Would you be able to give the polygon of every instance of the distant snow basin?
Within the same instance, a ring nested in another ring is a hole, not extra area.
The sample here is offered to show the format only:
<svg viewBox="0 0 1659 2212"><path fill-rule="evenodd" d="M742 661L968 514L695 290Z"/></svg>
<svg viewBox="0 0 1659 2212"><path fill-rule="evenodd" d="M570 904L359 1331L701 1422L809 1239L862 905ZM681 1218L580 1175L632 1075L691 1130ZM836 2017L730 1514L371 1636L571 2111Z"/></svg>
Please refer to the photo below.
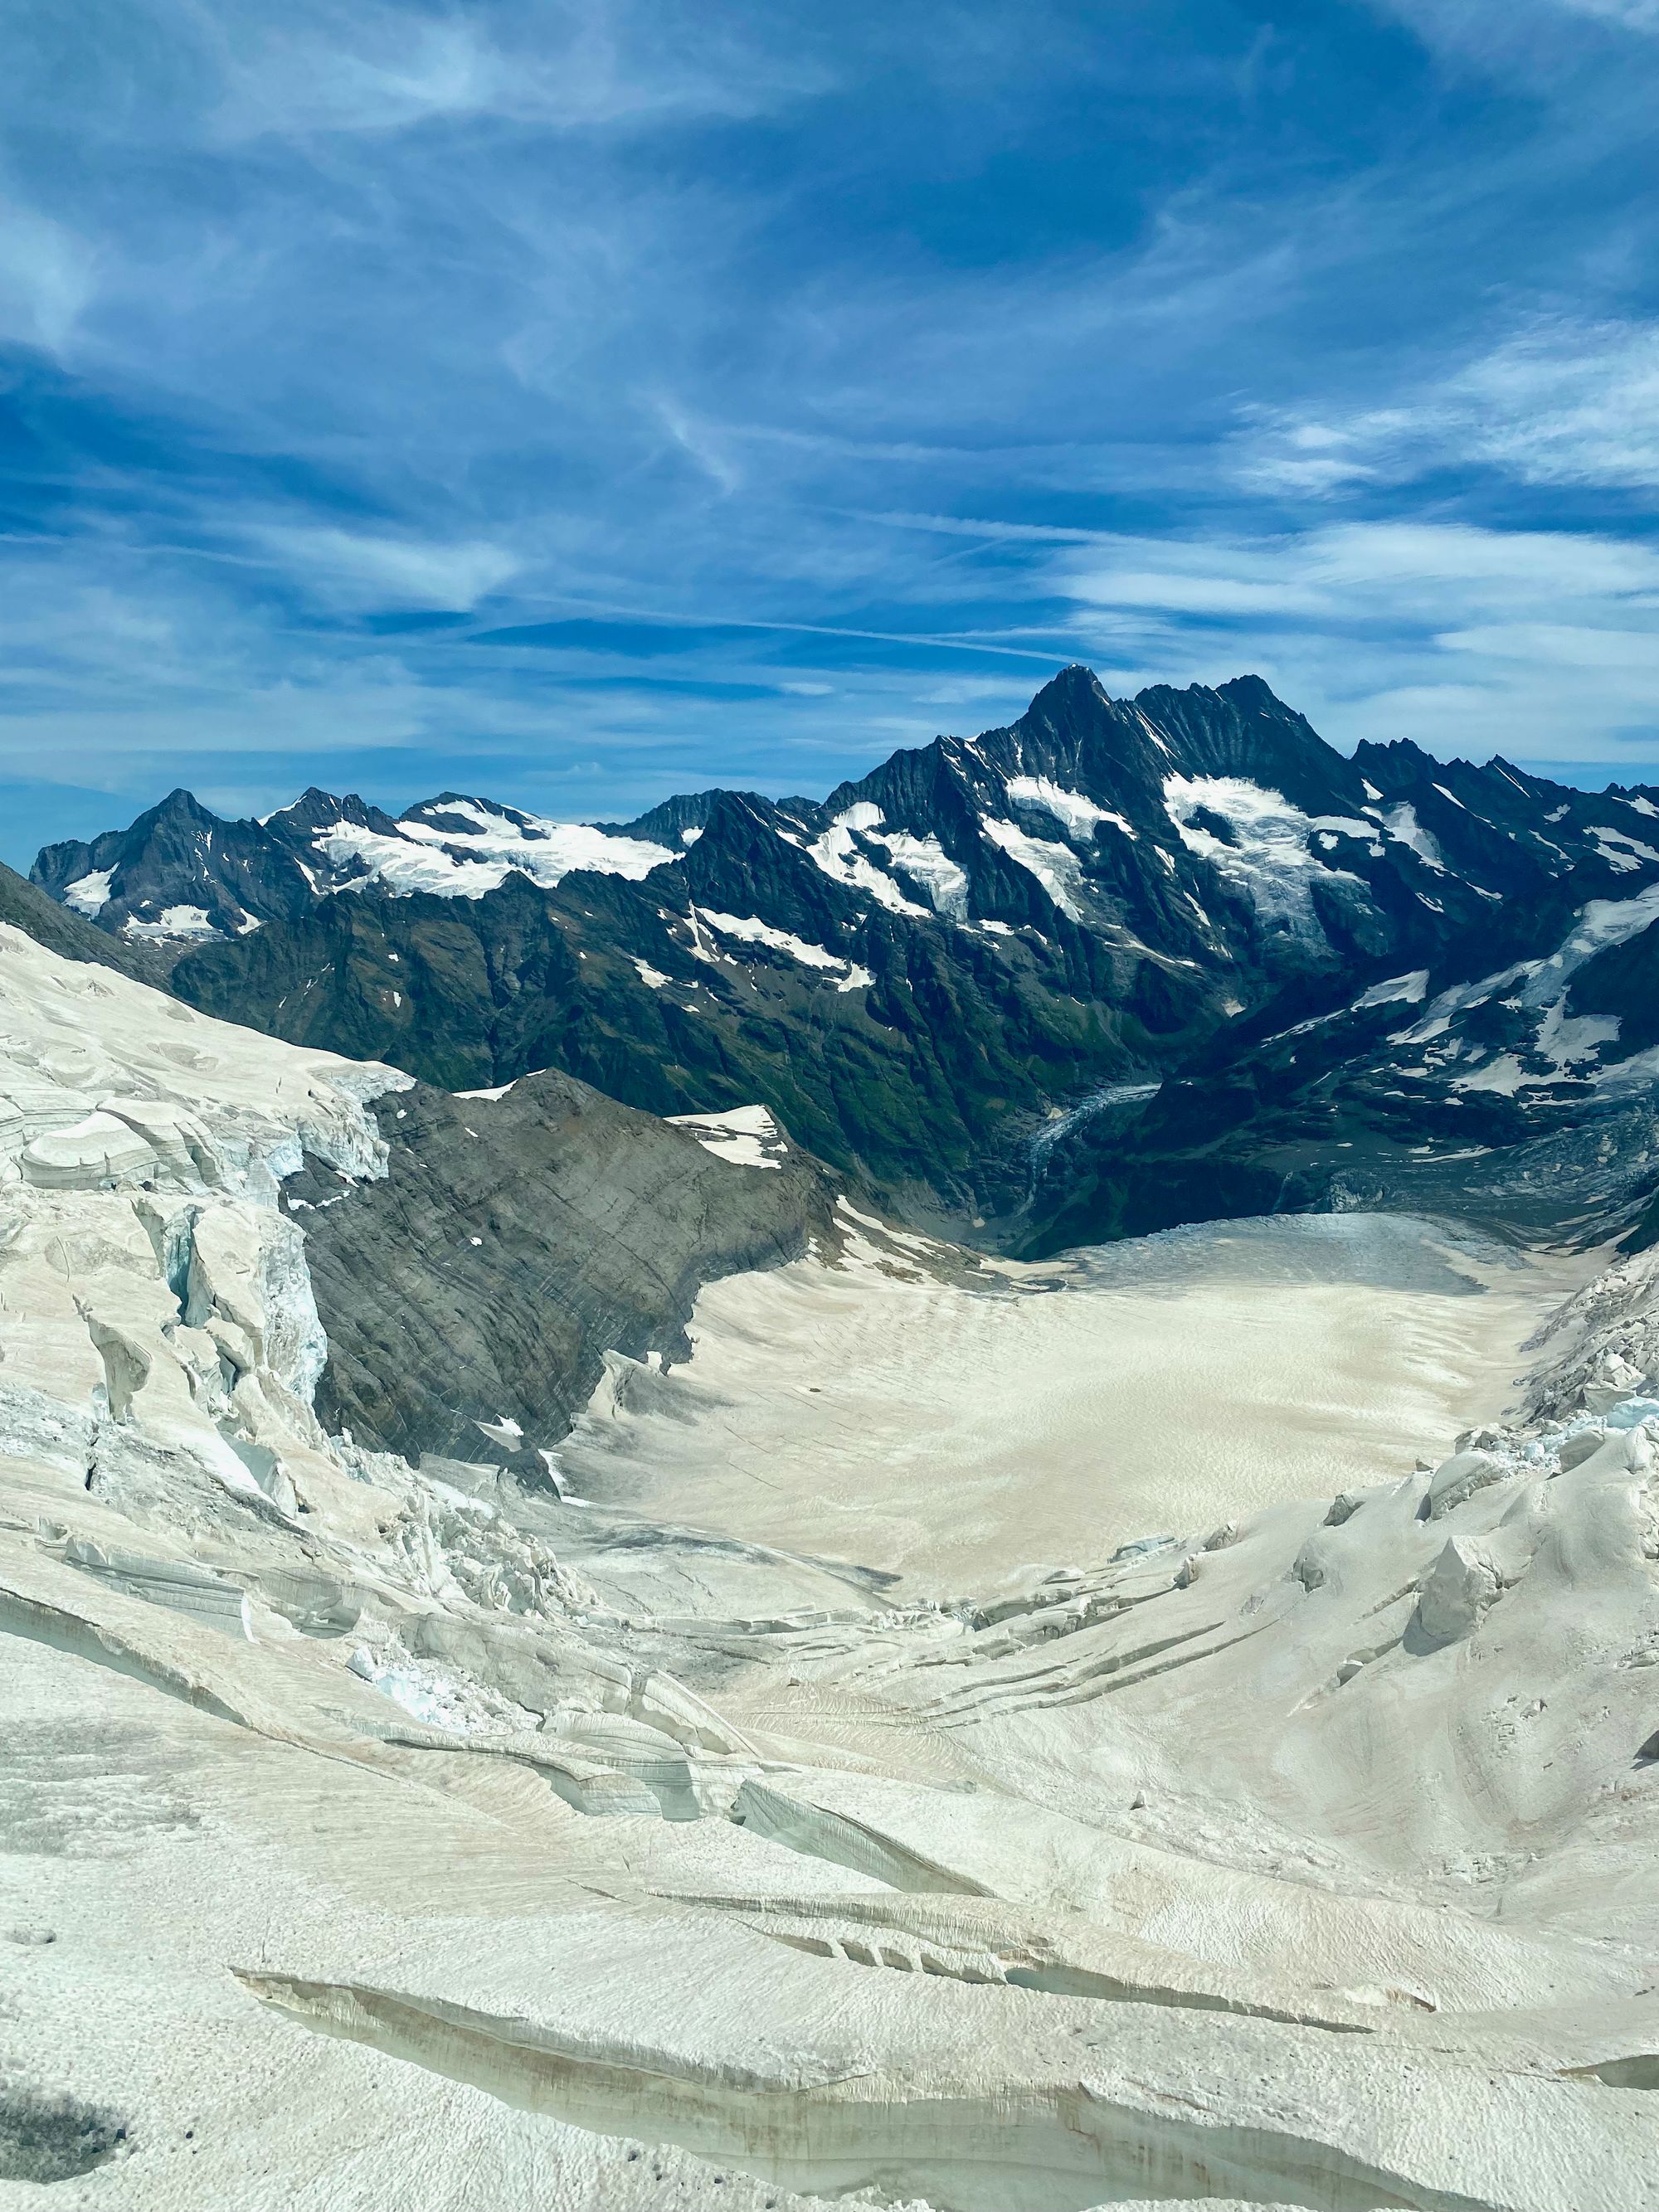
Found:
<svg viewBox="0 0 1659 2212"><path fill-rule="evenodd" d="M639 881L653 869L684 855L644 841L610 836L587 824L536 821L533 836L507 818L494 816L471 802L455 802L442 810L445 816L477 823L476 831L443 829L412 817L401 823L395 836L346 822L316 836L313 842L327 859L342 866L355 860L395 895L425 892L445 897L476 897L500 886L515 869L548 889L577 871L613 873ZM356 877L340 888L360 887L364 878Z"/></svg>
<svg viewBox="0 0 1659 2212"><path fill-rule="evenodd" d="M1413 1218L1349 1214L1212 1224L1079 1255L1049 1267L988 1270L988 1291L941 1283L858 1232L843 1267L812 1260L708 1285L696 1300L691 1361L615 1395L608 1382L560 1449L561 1465L584 1496L748 1542L891 1572L915 1595L993 1587L1024 1566L1098 1563L1122 1542L1163 1533L1194 1535L1275 1504L1399 1478L1510 1402L1522 1346L1547 1310L1595 1272L1596 1259L1524 1258Z"/></svg>
<svg viewBox="0 0 1659 2212"><path fill-rule="evenodd" d="M143 940L163 940L175 939L214 939L220 933L206 910L198 906L182 903L164 908L156 921L147 921L131 916L123 926L123 934L130 939Z"/></svg>

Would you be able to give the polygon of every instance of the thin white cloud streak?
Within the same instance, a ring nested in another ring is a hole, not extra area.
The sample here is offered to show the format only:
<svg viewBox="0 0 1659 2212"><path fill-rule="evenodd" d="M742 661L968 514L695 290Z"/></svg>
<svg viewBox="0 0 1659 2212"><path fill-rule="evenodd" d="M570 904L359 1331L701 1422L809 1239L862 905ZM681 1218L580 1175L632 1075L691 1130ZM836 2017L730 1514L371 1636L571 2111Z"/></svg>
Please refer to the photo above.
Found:
<svg viewBox="0 0 1659 2212"><path fill-rule="evenodd" d="M353 627L280 625L228 589L222 563L163 570L134 548L109 540L16 547L0 607L0 775L37 775L43 760L74 767L82 781L131 794L129 813L181 779L249 810L293 796L294 778L349 785L398 806L454 781L458 729L491 789L571 815L626 817L674 790L721 779L781 792L805 781L825 787L898 739L932 736L939 719L922 703L941 670L828 666L793 655L787 672L769 659L779 631L763 626L706 639L665 623L666 645L643 664L625 651L580 641L533 648L473 642L466 630L369 641ZM1032 652L1030 678L1008 689L1028 696L1047 672L1050 657Z"/></svg>
<svg viewBox="0 0 1659 2212"><path fill-rule="evenodd" d="M815 40L790 39L765 20L725 21L684 0L538 0L530 8L456 4L440 10L363 0L83 0L70 31L43 14L14 39L9 58L24 77L38 58L58 69L70 43L86 105L81 120L87 131L184 144L234 146L266 138L384 137L429 125L491 118L555 131L629 130L692 118L747 119L828 89L836 81Z"/></svg>
<svg viewBox="0 0 1659 2212"><path fill-rule="evenodd" d="M1370 0L1379 13L1403 21L1447 64L1525 84L1550 101L1571 101L1581 93L1612 46L1616 52L1625 32L1649 33L1659 28L1659 0Z"/></svg>
<svg viewBox="0 0 1659 2212"><path fill-rule="evenodd" d="M513 578L523 565L518 556L501 545L478 541L444 544L353 532L337 527L277 526L260 532L266 546L304 591L329 605L374 611L391 610L471 611Z"/></svg>
<svg viewBox="0 0 1659 2212"><path fill-rule="evenodd" d="M98 254L93 245L61 222L24 204L0 197L0 341L20 343L56 356L63 354L93 295L96 281Z"/></svg>
<svg viewBox="0 0 1659 2212"><path fill-rule="evenodd" d="M1622 538L1578 533L1492 530L1466 524L1389 521L1329 525L1274 540L1181 545L1152 539L1121 539L1119 558L1107 566L1072 568L1068 585L1073 596L1109 605L1194 606L1194 611L1248 616L1273 611L1293 615L1365 614L1391 623L1440 621L1452 592L1468 603L1493 607L1586 602L1646 622L1659 611L1659 550Z"/></svg>
<svg viewBox="0 0 1659 2212"><path fill-rule="evenodd" d="M1659 550L1609 536L1492 531L1459 524L1335 524L1271 539L1184 544L1124 538L1099 562L1057 562L1051 580L1076 603L1075 634L1085 646L1146 680L1179 666L1206 681L1256 668L1337 743L1408 736L1436 753L1563 760L1651 757L1659 732Z"/></svg>
<svg viewBox="0 0 1659 2212"><path fill-rule="evenodd" d="M1558 317L1535 321L1465 365L1382 406L1328 415L1264 414L1241 437L1234 451L1237 477L1248 488L1323 495L1364 486L1406 483L1435 468L1484 466L1526 484L1648 489L1659 484L1659 323L1583 322Z"/></svg>
<svg viewBox="0 0 1659 2212"><path fill-rule="evenodd" d="M1643 32L1659 33L1659 0L1556 0L1556 4L1565 7L1570 13L1597 18Z"/></svg>

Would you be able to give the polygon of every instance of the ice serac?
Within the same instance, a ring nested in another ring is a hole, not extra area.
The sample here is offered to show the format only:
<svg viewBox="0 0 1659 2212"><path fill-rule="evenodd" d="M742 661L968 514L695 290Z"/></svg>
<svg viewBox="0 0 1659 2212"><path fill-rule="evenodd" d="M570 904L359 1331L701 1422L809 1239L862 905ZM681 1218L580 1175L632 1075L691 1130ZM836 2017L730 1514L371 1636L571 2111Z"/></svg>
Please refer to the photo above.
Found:
<svg viewBox="0 0 1659 2212"><path fill-rule="evenodd" d="M144 1494L174 1458L194 1462L219 1488L266 1499L285 1512L339 1482L311 1404L325 1350L295 1229L276 1206L280 1182L308 1153L347 1182L384 1173L386 1150L364 1107L378 1091L409 1087L399 1072L297 1053L256 1034L214 1022L106 968L67 962L9 926L0 925L0 1001L7 1035L0 1054L0 1214L7 1231L0 1261L0 1403L12 1442L58 1443L93 1492Z"/></svg>

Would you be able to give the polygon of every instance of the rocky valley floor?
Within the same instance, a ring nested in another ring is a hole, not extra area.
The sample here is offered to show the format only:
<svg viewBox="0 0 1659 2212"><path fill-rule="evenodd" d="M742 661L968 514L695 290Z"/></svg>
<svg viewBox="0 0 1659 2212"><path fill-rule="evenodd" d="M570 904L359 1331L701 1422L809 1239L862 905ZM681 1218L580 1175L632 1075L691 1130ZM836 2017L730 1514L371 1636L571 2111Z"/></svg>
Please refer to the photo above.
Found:
<svg viewBox="0 0 1659 2212"><path fill-rule="evenodd" d="M491 2212L862 2203L962 2212L1079 2212L1098 2204L1296 2205L1314 2212L1634 2212L1659 2200L1659 1255L1521 1256L1444 1225L1354 1217L1224 1225L1037 1270L977 1266L851 1212L790 1266L704 1283L686 1364L619 1354L540 1483L526 1482L514 1430L418 1466L325 1431L311 1407L325 1355L299 1215L277 1203L304 1158L333 1175L330 1222L397 1181L381 1131L407 1079L233 1029L0 933L0 2206ZM782 1183L760 1124L665 1133L737 1180Z"/></svg>

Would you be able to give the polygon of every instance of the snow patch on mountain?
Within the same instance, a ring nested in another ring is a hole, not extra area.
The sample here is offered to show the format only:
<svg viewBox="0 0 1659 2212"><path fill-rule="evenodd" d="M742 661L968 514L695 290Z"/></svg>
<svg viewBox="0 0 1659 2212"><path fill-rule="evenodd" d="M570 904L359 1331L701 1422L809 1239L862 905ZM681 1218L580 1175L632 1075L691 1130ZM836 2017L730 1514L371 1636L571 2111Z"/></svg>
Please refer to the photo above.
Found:
<svg viewBox="0 0 1659 2212"><path fill-rule="evenodd" d="M1534 1050L1551 1061L1559 1074L1598 1056L1601 1046L1617 1041L1622 1023L1619 1016L1565 1016L1565 1000L1558 998L1547 1009L1534 1042Z"/></svg>
<svg viewBox="0 0 1659 2212"><path fill-rule="evenodd" d="M1659 865L1659 851L1624 832L1601 825L1590 825L1589 834L1599 842L1605 860L1617 872L1623 873L1634 872L1645 865Z"/></svg>
<svg viewBox="0 0 1659 2212"><path fill-rule="evenodd" d="M1449 1075L1453 1091L1512 1097L1566 1080L1629 1088L1659 1073L1659 1061L1650 1051L1629 1054L1623 1061L1604 1062L1604 1054L1620 1040L1622 1024L1619 1014L1568 1014L1566 988L1575 973L1601 952L1627 941L1659 920L1659 884L1651 884L1626 899L1591 901L1580 911L1570 933L1554 952L1442 990L1414 1022L1389 1038L1390 1046L1424 1052L1422 1064L1400 1066L1398 1073L1416 1079ZM1516 1019L1524 1017L1530 1033L1496 1051L1468 1036L1466 1018L1495 1001Z"/></svg>
<svg viewBox="0 0 1659 2212"><path fill-rule="evenodd" d="M763 945L783 952L801 965L828 970L843 969L848 963L838 957L791 933L771 927L755 917L742 917L698 908L701 918L720 934L744 942Z"/></svg>
<svg viewBox="0 0 1659 2212"><path fill-rule="evenodd" d="M981 819L981 833L1039 881L1058 910L1074 921L1080 918L1079 897L1084 885L1081 862L1068 845L1036 839L1011 822L988 816Z"/></svg>
<svg viewBox="0 0 1659 2212"><path fill-rule="evenodd" d="M693 907L692 916L720 935L741 942L757 945L781 952L801 966L842 976L836 988L843 992L868 985L872 980L870 972L848 959L787 932L775 927L753 916L743 917ZM699 939L693 948L699 958L714 958Z"/></svg>
<svg viewBox="0 0 1659 2212"><path fill-rule="evenodd" d="M805 848L819 870L849 889L864 892L892 912L926 917L928 909L905 897L900 887L855 846L854 832L879 832L884 818L881 809L870 801L860 801L836 816L828 829Z"/></svg>
<svg viewBox="0 0 1659 2212"><path fill-rule="evenodd" d="M922 886L938 915L957 922L967 920L969 881L966 872L946 852L936 836L918 836L903 831L884 831L872 827L866 834L887 849L894 866Z"/></svg>
<svg viewBox="0 0 1659 2212"><path fill-rule="evenodd" d="M344 822L331 830L319 833L313 841L317 850L337 868L361 867L362 872L326 886L336 890L357 890L376 882L398 896L420 893L454 898L481 896L506 880L507 866L477 860L459 860L450 852Z"/></svg>
<svg viewBox="0 0 1659 2212"><path fill-rule="evenodd" d="M1311 850L1314 834L1370 838L1372 825L1345 817L1309 817L1279 793L1239 777L1176 775L1164 779L1164 805L1186 847L1212 864L1235 888L1243 890L1263 916L1279 922L1297 936L1323 938L1311 901L1313 871L1358 884L1361 879L1326 862ZM1205 814L1225 824L1231 836L1218 836L1199 818Z"/></svg>
<svg viewBox="0 0 1659 2212"><path fill-rule="evenodd" d="M1010 799L1039 807L1061 823L1070 835L1085 844L1091 843L1097 825L1107 822L1129 837L1135 834L1132 825L1121 814L1097 804L1085 795L1064 787L1049 778L1024 775L1007 779L1005 787Z"/></svg>
<svg viewBox="0 0 1659 2212"><path fill-rule="evenodd" d="M498 887L514 869L548 889L578 870L613 874L640 881L655 867L678 860L683 854L646 840L613 836L587 824L554 822L488 808L474 801L457 799L430 805L437 821L424 820L417 811L402 818L395 836L344 821L314 836L316 849L338 867L358 864L365 872L336 888L355 888L373 878L397 895L424 892L445 897L476 897Z"/></svg>
<svg viewBox="0 0 1659 2212"><path fill-rule="evenodd" d="M1431 834L1419 824L1413 805L1401 801L1385 810L1382 817L1389 835L1408 847L1428 867L1439 873L1449 873L1439 848Z"/></svg>
<svg viewBox="0 0 1659 2212"><path fill-rule="evenodd" d="M64 903L89 920L96 916L110 901L113 869L89 872L66 886L63 894Z"/></svg>
<svg viewBox="0 0 1659 2212"><path fill-rule="evenodd" d="M734 1164L781 1171L787 1144L771 1114L763 1106L753 1105L719 1113L666 1117L677 1126L685 1128L711 1154Z"/></svg>
<svg viewBox="0 0 1659 2212"><path fill-rule="evenodd" d="M1419 1004L1426 994L1428 970L1419 969L1371 986L1354 1001L1354 1011L1395 1003Z"/></svg>
<svg viewBox="0 0 1659 2212"><path fill-rule="evenodd" d="M198 905L179 904L165 908L153 921L131 915L123 925L122 934L135 940L163 941L181 939L213 939L221 934L207 911Z"/></svg>
<svg viewBox="0 0 1659 2212"><path fill-rule="evenodd" d="M1458 1091L1494 1092L1506 1096L1580 1075L1598 1057L1602 1047L1617 1040L1621 1025L1619 1017L1567 1017L1565 999L1558 998L1546 1007L1526 1054L1548 1063L1543 1072L1528 1072L1515 1052L1501 1053L1487 1063L1452 1079L1452 1087Z"/></svg>

